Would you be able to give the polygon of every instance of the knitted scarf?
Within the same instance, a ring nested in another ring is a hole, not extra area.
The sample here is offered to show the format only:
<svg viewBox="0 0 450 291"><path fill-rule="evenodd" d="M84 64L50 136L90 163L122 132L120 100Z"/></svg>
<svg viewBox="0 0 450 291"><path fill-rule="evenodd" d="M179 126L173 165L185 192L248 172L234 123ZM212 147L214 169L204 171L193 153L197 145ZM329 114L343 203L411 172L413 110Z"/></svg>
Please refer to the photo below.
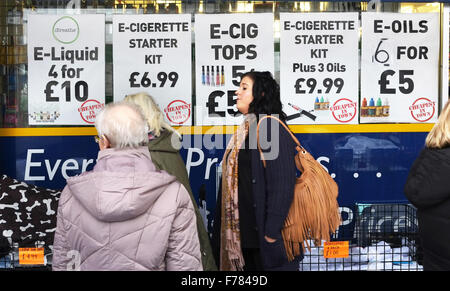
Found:
<svg viewBox="0 0 450 291"><path fill-rule="evenodd" d="M221 211L220 270L227 271L242 271L245 264L243 257L241 246L240 237L238 198L238 161L239 151L248 134L250 125L256 121L255 115L249 114L238 128L228 144L222 160L222 192Z"/></svg>

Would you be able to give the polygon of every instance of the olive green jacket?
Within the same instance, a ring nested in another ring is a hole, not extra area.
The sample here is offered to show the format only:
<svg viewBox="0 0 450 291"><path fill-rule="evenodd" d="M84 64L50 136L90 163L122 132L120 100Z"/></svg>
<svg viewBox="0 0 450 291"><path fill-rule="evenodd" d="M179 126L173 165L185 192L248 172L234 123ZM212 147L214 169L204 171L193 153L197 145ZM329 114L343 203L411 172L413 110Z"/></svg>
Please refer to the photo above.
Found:
<svg viewBox="0 0 450 291"><path fill-rule="evenodd" d="M197 219L197 229L199 236L202 258L203 270L208 271L216 271L217 269L213 255L208 234L205 228L197 203L194 198L187 173L185 164L178 150L174 148L171 141L172 139L172 134L175 142L180 142L176 135L176 134L166 130L161 132L160 136L154 139L150 140L148 145L152 161L158 169L163 170L176 177L177 177L178 181L183 184L189 193L194 206Z"/></svg>

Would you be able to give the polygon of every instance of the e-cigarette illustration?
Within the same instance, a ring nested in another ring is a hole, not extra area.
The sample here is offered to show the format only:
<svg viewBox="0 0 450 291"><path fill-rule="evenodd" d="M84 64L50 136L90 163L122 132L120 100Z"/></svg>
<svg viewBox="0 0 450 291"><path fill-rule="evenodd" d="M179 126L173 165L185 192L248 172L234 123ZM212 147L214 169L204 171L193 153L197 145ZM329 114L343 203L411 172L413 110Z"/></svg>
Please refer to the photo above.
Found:
<svg viewBox="0 0 450 291"><path fill-rule="evenodd" d="M217 87L226 85L225 84L225 79L224 66L215 65L202 65L202 76L201 74L202 85L211 86ZM206 68L206 75L205 72L205 66Z"/></svg>
<svg viewBox="0 0 450 291"><path fill-rule="evenodd" d="M221 86L221 79L220 75L219 66L215 67L217 68L216 73L216 86Z"/></svg>
<svg viewBox="0 0 450 291"><path fill-rule="evenodd" d="M202 66L202 84L205 85L206 83L205 68L204 67L206 66Z"/></svg>
<svg viewBox="0 0 450 291"><path fill-rule="evenodd" d="M304 115L308 117L314 121L315 121L316 117L316 116L309 112L297 106L290 103L287 104L291 106L291 107L298 111L299 113L293 115L288 117L288 121L289 120L293 119L297 117L302 117L300 116Z"/></svg>

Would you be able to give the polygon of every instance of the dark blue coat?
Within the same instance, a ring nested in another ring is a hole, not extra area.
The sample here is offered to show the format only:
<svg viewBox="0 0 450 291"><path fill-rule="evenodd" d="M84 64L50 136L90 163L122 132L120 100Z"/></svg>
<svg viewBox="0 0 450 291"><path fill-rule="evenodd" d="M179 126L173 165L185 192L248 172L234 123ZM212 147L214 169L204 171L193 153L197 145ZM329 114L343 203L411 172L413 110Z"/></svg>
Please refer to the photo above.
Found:
<svg viewBox="0 0 450 291"><path fill-rule="evenodd" d="M423 252L423 266L425 271L450 271L450 181L449 177L450 169L450 147L440 149L423 148L418 157L411 167L404 189L406 196L413 205L417 207L417 213L419 228L419 235Z"/></svg>
<svg viewBox="0 0 450 291"><path fill-rule="evenodd" d="M260 157L260 153L256 147L251 146L257 144L250 141L252 166L252 189L259 240L261 258L265 270L290 270L294 271L299 269L299 263L303 256L299 256L291 262L288 261L284 245L281 234L281 230L290 207L293 197L296 169L294 159L296 152L294 143L289 133L273 119L266 120L261 124L260 133L260 141L267 140L269 146L265 151L266 168L265 169ZM220 245L220 211L221 191L219 191L217 199L218 199L214 224L213 243L217 256ZM276 239L275 243L268 243L263 236L266 236ZM251 134L249 138L255 138L255 134ZM267 135L262 134L267 131Z"/></svg>

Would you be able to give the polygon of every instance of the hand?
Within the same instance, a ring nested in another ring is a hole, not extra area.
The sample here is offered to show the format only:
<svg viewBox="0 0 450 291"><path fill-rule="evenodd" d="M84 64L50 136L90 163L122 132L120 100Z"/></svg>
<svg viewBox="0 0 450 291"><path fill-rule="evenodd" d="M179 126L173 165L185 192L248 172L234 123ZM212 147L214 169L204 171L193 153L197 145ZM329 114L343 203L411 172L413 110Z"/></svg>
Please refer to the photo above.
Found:
<svg viewBox="0 0 450 291"><path fill-rule="evenodd" d="M266 236L264 236L264 237L267 242L272 243L276 242L276 239L271 238Z"/></svg>

